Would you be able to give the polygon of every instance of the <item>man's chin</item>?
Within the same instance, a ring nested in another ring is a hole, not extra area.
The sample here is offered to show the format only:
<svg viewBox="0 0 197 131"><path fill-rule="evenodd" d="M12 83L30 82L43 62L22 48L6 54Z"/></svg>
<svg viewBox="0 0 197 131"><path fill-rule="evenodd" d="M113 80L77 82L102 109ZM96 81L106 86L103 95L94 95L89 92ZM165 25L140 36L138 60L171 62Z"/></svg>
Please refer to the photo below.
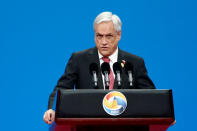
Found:
<svg viewBox="0 0 197 131"><path fill-rule="evenodd" d="M102 51L100 52L102 56L106 57L110 56L110 53L107 51Z"/></svg>

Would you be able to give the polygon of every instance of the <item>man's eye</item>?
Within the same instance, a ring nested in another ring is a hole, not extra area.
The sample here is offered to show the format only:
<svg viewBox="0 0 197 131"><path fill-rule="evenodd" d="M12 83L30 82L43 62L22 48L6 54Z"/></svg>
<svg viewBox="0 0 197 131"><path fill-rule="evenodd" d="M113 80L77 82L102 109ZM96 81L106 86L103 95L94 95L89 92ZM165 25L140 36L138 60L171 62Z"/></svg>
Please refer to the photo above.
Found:
<svg viewBox="0 0 197 131"><path fill-rule="evenodd" d="M110 39L111 37L112 39L113 35L107 35L106 37Z"/></svg>
<svg viewBox="0 0 197 131"><path fill-rule="evenodd" d="M102 38L102 35L97 35L98 38Z"/></svg>

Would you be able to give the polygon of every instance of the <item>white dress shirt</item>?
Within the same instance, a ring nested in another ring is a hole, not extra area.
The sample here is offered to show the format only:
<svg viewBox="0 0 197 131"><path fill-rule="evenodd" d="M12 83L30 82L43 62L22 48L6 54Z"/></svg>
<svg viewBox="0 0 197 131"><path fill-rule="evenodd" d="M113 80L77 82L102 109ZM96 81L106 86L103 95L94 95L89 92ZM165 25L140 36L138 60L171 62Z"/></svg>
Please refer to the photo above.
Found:
<svg viewBox="0 0 197 131"><path fill-rule="evenodd" d="M114 76L114 81L115 79L115 75L113 69L113 65L116 61L117 63L118 55L118 47L117 47L113 54L108 57L110 60L109 65L110 63L110 67L112 71ZM100 54L99 50L98 52L100 64L100 67L103 62L104 62L102 58L104 57ZM105 86L104 75L102 74L103 86L105 91Z"/></svg>

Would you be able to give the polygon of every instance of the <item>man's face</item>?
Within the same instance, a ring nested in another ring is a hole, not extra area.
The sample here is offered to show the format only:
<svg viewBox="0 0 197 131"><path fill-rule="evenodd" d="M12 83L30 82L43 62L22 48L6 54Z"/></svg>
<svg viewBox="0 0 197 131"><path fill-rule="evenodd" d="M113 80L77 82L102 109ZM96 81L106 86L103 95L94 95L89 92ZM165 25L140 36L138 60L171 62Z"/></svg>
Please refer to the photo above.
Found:
<svg viewBox="0 0 197 131"><path fill-rule="evenodd" d="M117 45L121 37L121 32L116 32L112 21L108 22L103 22L99 24L98 23L95 27L95 40L96 46L99 51L101 55L106 56L106 57L111 55L112 54L113 54L117 47Z"/></svg>

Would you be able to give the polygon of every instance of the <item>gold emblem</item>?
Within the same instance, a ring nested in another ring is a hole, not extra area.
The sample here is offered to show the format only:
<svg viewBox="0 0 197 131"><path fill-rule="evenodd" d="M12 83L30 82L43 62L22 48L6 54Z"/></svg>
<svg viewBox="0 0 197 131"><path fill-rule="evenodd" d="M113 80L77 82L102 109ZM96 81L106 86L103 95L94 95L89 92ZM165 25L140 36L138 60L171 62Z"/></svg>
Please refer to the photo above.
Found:
<svg viewBox="0 0 197 131"><path fill-rule="evenodd" d="M126 62L125 60L122 60L121 65L123 69Z"/></svg>

